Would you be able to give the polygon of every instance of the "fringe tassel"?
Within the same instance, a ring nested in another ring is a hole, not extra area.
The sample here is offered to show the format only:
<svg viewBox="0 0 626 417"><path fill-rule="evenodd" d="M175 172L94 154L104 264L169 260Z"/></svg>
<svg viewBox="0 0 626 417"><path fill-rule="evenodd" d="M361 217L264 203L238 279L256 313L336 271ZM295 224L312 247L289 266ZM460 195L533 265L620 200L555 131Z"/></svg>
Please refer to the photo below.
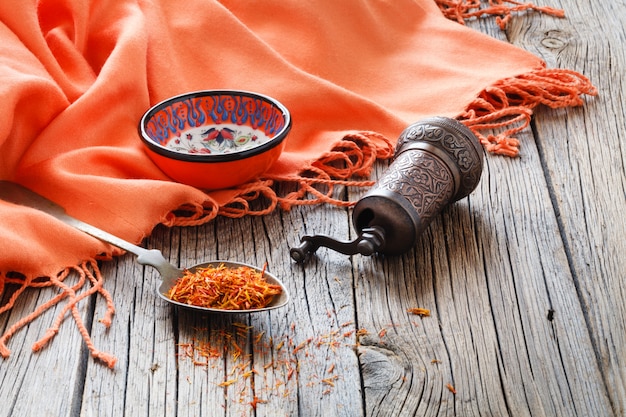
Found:
<svg viewBox="0 0 626 417"><path fill-rule="evenodd" d="M574 106L579 106L583 104L582 94L596 96L597 91L588 78L574 71L563 69L547 69L543 68L519 76L503 80L486 89L473 101L467 106L465 111L457 118L473 131L487 150L492 153L514 157L519 154L519 141L513 136L529 125L534 108L541 104L554 108ZM505 130L497 134L483 134L483 131L491 131L505 128Z"/></svg>
<svg viewBox="0 0 626 417"><path fill-rule="evenodd" d="M530 10L541 12L557 17L565 17L564 10L543 6L539 6L529 3L523 3L512 0L489 0L487 8L480 5L485 1L477 0L435 0L445 17L458 22L464 24L467 19L481 17L485 15L492 16L496 16L496 22L503 31L511 19L513 12L518 12Z"/></svg>
<svg viewBox="0 0 626 417"><path fill-rule="evenodd" d="M60 293L8 328L0 337L0 355L6 359L10 354L7 344L8 340L22 328L37 318L50 308L58 304L63 300L67 299L65 304L57 316L53 324L46 332L31 348L36 352L41 350L57 333L69 310L92 356L106 364L110 369L115 366L116 358L110 354L98 350L94 345L78 310L77 304L82 300L96 293L100 294L106 300L107 310L104 317L100 321L107 329L110 325L112 316L115 311L111 296L102 286L103 280L98 267L95 261L89 261L78 266L66 269L57 276L50 277L46 279L20 278L11 278L4 275L0 275L0 288L5 289L7 284L19 284L19 288L14 292L6 304L0 307L0 314L11 309L19 297L28 288L53 286L61 289ZM76 272L79 279L72 287L64 282L72 272ZM92 285L84 291L87 280Z"/></svg>
<svg viewBox="0 0 626 417"><path fill-rule="evenodd" d="M186 205L169 214L163 223L166 226L197 226L207 223L218 215L233 218L238 218L248 215L260 216L268 214L278 207L287 211L296 205L314 205L325 203L341 207L352 206L354 202L344 201L334 197L336 186L366 187L373 185L374 181L364 180L350 180L354 177L369 177L375 161L393 157L394 146L388 138L376 132L355 132L345 136L334 145L330 151L322 156L296 176L267 176L260 180L237 187L237 195L227 204L220 206L209 197L204 204ZM279 196L275 187L277 183L296 189ZM260 208L253 208L251 203L267 202Z"/></svg>
<svg viewBox="0 0 626 417"><path fill-rule="evenodd" d="M275 181L287 184L292 183L297 190L277 199L281 209L288 210L297 205L313 205L325 203L341 207L348 207L353 206L355 202L339 200L333 197L335 186L367 187L373 185L374 181L364 180L350 180L354 177L368 178L376 160L382 160L392 158L394 151L394 145L387 137L375 132L358 132L347 135L335 145L331 151L324 155L298 176L271 178Z"/></svg>

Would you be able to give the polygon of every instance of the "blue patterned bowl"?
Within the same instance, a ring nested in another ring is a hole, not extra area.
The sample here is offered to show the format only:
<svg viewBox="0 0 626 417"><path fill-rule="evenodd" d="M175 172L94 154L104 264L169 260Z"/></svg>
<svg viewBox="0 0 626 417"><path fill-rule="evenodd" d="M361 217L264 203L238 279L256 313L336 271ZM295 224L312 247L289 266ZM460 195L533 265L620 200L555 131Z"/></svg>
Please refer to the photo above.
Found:
<svg viewBox="0 0 626 417"><path fill-rule="evenodd" d="M278 159L285 145L285 139L291 127L291 117L286 107L273 98L252 92L229 90L209 90L188 93L170 98L151 107L142 117L139 126L140 137L146 147L147 154L158 167L173 180L204 189L218 189L234 187L252 180L261 175Z"/></svg>

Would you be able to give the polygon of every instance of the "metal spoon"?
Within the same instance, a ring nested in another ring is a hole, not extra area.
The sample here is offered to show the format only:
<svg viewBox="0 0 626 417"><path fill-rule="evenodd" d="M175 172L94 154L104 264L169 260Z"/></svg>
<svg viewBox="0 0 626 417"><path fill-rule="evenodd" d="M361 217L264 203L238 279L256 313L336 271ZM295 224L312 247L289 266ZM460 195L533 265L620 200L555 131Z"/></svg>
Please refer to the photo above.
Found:
<svg viewBox="0 0 626 417"><path fill-rule="evenodd" d="M40 195L18 184L7 181L0 181L0 199L17 204L40 210L49 214L61 221L96 238L132 253L136 255L139 264L152 266L157 269L162 278L162 282L157 291L158 295L170 303L183 307L206 312L233 313L245 313L265 311L284 306L289 302L289 296L287 290L282 282L273 275L265 271L264 276L267 282L281 287L281 294L274 297L270 304L264 308L235 310L212 308L207 308L176 302L168 297L167 293L177 279L182 276L183 270L176 267L167 261L159 250L142 248L89 224L79 220L67 214L64 208ZM261 272L260 268L242 263L227 261L216 260L195 265L186 269L193 273L197 268L206 267L210 265L218 266L223 264L225 267L234 268L241 266L245 266Z"/></svg>

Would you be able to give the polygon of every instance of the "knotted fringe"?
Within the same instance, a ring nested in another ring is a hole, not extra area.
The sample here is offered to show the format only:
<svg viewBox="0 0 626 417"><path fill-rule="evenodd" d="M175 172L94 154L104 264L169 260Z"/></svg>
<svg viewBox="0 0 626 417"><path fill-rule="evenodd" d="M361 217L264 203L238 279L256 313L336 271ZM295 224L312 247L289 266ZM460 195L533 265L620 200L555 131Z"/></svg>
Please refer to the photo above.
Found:
<svg viewBox="0 0 626 417"><path fill-rule="evenodd" d="M488 152L513 157L519 155L519 141L513 136L524 129L529 125L534 108L541 103L553 108L583 105L582 94L596 95L597 91L588 79L577 72L561 69L547 69L543 68L520 76L503 80L484 90L466 109L458 118L475 133ZM463 24L467 19L485 16L496 16L496 22L503 31L511 18L513 12L532 10L558 17L564 17L564 10L509 0L435 0L444 16ZM505 128L500 133L484 135L482 131L491 131Z"/></svg>
<svg viewBox="0 0 626 417"><path fill-rule="evenodd" d="M0 275L0 295L6 287L6 284L16 284L20 287L13 293L7 303L0 307L0 315L12 308L19 297L28 288L56 287L62 291L45 303L37 307L34 311L11 326L0 336L0 355L6 359L11 353L7 346L8 340L19 330L37 318L50 308L58 304L65 299L66 303L58 314L53 324L46 332L32 347L33 351L40 351L58 332L69 310L88 349L93 357L105 363L108 367L113 368L116 362L116 358L108 353L102 352L95 348L88 331L82 319L77 305L82 300L94 294L98 293L105 299L107 307L105 315L100 321L107 329L110 325L112 317L115 311L111 296L102 286L103 280L96 262L92 261L74 267L68 268L58 275L45 279L23 278L12 278L5 275ZM77 273L79 279L73 286L65 283L66 278L73 272ZM83 290L88 280L91 285L88 289Z"/></svg>
<svg viewBox="0 0 626 417"><path fill-rule="evenodd" d="M486 15L491 16L496 16L496 22L503 31L511 19L513 12L519 12L529 10L537 11L557 17L564 17L564 11L560 9L556 9L549 7L539 6L529 3L523 3L512 0L489 0L487 8L480 5L486 2L479 0L435 0L445 17L463 24L465 23L466 19L482 17Z"/></svg>
<svg viewBox="0 0 626 417"><path fill-rule="evenodd" d="M487 150L492 153L514 157L519 154L519 141L513 136L529 125L534 108L541 104L554 108L583 105L582 94L597 95L597 90L585 76L574 71L563 69L549 69L543 68L519 76L502 80L481 92L479 96L467 106L465 111L458 118L473 131ZM501 133L484 135L482 131L492 131L505 128Z"/></svg>
<svg viewBox="0 0 626 417"><path fill-rule="evenodd" d="M365 187L373 185L373 181L365 180L351 180L355 177L369 178L374 164L377 160L389 159L393 156L394 144L386 137L375 132L361 132L347 135L333 147L331 151L322 156L298 176L274 177L273 180L284 184L292 184L297 189L278 199L278 203L282 209L288 210L295 205L311 205L326 203L344 207L353 206L355 202L341 200L332 197L335 186L359 187Z"/></svg>
<svg viewBox="0 0 626 417"><path fill-rule="evenodd" d="M166 226L197 226L208 222L218 215L235 218L251 215L260 216L268 214L278 207L287 210L297 205L314 205L325 203L341 207L352 206L354 202L343 200L335 196L336 186L361 187L371 186L375 182L368 180L354 180L355 177L368 178L375 161L393 157L394 145L387 137L375 132L355 132L345 136L334 145L331 150L319 158L297 175L289 176L267 176L261 180L243 185L237 188L237 195L221 207L213 200L209 198L204 204L186 205L171 213L162 224ZM277 183L285 189L292 189L283 195L278 195ZM257 204L251 203L266 202L261 208L256 208Z"/></svg>

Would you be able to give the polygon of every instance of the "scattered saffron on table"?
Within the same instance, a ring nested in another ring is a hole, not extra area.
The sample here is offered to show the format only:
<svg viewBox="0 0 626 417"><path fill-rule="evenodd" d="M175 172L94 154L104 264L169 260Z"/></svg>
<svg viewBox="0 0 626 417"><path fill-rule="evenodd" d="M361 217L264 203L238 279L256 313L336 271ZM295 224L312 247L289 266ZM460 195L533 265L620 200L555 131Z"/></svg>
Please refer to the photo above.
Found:
<svg viewBox="0 0 626 417"><path fill-rule="evenodd" d="M222 387L226 387L231 385L236 382L237 382L237 379L230 379L217 384L218 386Z"/></svg>
<svg viewBox="0 0 626 417"><path fill-rule="evenodd" d="M268 402L264 400L260 400L257 396L254 396L252 402L251 400L250 404L255 411L256 409L258 404L264 404Z"/></svg>
<svg viewBox="0 0 626 417"><path fill-rule="evenodd" d="M366 329L362 328L358 330L357 330L356 334L358 337L363 336L369 335L369 331Z"/></svg>
<svg viewBox="0 0 626 417"><path fill-rule="evenodd" d="M270 284L265 278L265 267L260 271L246 266L230 267L221 264L215 267L211 265L205 268L198 268L193 272L187 271L178 279L173 287L168 291L167 296L171 299L181 303L200 307L227 310L259 309L268 306L275 296L282 292L280 285Z"/></svg>
<svg viewBox="0 0 626 417"><path fill-rule="evenodd" d="M315 336L300 335L300 330L293 321L282 334L270 335L268 331L263 329L256 330L256 326L237 322L216 329L204 328L193 328L195 334L188 338L186 342L177 344L177 356L181 362L186 359L194 366L199 366L210 369L223 375L223 379L214 385L223 388L226 400L236 401L255 410L262 404L268 404L272 397L289 398L292 394L291 387L303 384L307 387L321 386L323 396L329 395L339 387L344 378L335 362L341 358L337 354L343 348L353 350L359 346L361 337L377 335L364 327L359 328L354 321L332 321L330 331ZM401 328L403 324L388 324L379 329L378 336L382 339L387 335L388 329ZM431 311L425 309L407 310L414 315ZM456 390L452 384L445 384L446 388L455 396ZM321 352L323 352L323 363L317 363ZM443 363L437 359L432 359L431 363L436 364ZM188 383L192 383L191 377L187 377ZM305 370L301 371L301 366L306 366ZM308 333L305 327L304 334ZM315 369L319 372L310 372ZM324 368L319 367L326 364Z"/></svg>
<svg viewBox="0 0 626 417"><path fill-rule="evenodd" d="M407 312L417 315L422 316L426 316L426 317L430 316L430 311L429 309L421 308L410 308L406 310L408 311Z"/></svg>
<svg viewBox="0 0 626 417"><path fill-rule="evenodd" d="M328 378L326 378L322 379L321 382L332 387L335 387L335 381L340 377L336 375L333 376Z"/></svg>

